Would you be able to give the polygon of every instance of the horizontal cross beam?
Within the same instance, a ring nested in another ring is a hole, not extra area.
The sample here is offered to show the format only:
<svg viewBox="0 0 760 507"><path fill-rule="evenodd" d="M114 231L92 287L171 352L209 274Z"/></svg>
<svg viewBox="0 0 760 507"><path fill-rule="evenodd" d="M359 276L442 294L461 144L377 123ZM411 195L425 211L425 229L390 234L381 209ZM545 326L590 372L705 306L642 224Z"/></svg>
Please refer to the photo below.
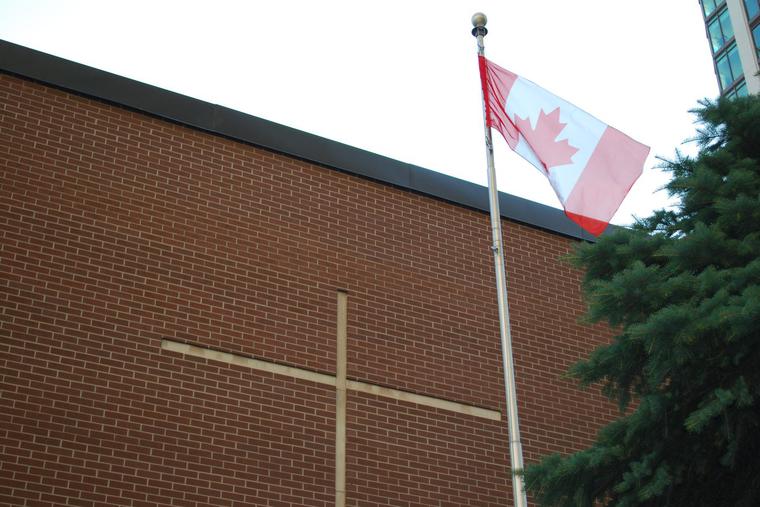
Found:
<svg viewBox="0 0 760 507"><path fill-rule="evenodd" d="M275 374L331 386L336 386L335 376L311 371L235 354L228 353L169 340L162 340L161 345L162 349L204 359L242 366ZM443 410L495 421L501 420L501 412L475 406L390 388L354 380L347 380L346 386L348 390L355 391Z"/></svg>

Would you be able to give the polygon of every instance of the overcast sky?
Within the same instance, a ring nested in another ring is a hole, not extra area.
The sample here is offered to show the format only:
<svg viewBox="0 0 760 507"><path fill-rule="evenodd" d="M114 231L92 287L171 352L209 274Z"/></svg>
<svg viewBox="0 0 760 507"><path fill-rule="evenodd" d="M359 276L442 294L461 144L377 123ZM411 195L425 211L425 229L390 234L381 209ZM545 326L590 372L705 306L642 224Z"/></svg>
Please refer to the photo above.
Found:
<svg viewBox="0 0 760 507"><path fill-rule="evenodd" d="M693 116L687 112L702 98L715 98L718 92L698 0L599 0L361 1L215 1L0 0L0 35L2 39L231 108L396 159L485 185L486 177L481 104L475 40L471 35L471 15L478 10L488 14L486 55L496 63L531 80L653 148L642 175L613 221L629 224L632 214L643 216L666 204L666 195L656 191L667 179L656 167L655 156L672 157L676 146L693 153L680 143L694 134ZM517 155L497 136L494 144L499 190L559 208L560 204L543 175Z"/></svg>

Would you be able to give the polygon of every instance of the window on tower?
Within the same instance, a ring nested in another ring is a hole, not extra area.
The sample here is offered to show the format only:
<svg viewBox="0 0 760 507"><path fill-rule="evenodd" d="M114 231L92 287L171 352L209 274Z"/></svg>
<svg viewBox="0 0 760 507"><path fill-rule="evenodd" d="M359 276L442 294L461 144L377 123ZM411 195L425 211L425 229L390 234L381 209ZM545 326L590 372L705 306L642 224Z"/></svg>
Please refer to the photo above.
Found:
<svg viewBox="0 0 760 507"><path fill-rule="evenodd" d="M733 44L717 59L716 64L721 90L724 91L731 87L735 80L742 76L742 71L738 51L735 44Z"/></svg>
<svg viewBox="0 0 760 507"><path fill-rule="evenodd" d="M740 84L736 87L735 92L738 97L741 97L749 95L748 94L746 83L743 79Z"/></svg>
<svg viewBox="0 0 760 507"><path fill-rule="evenodd" d="M760 0L744 0L744 4L746 9L747 18L751 23L760 13Z"/></svg>
<svg viewBox="0 0 760 507"><path fill-rule="evenodd" d="M726 97L730 98L743 97L748 95L748 92L745 79L740 79L734 87L724 94Z"/></svg>
<svg viewBox="0 0 760 507"><path fill-rule="evenodd" d="M751 28L752 36L756 51L758 61L760 61L760 0L744 0L744 4L748 22Z"/></svg>
<svg viewBox="0 0 760 507"><path fill-rule="evenodd" d="M719 5L723 3L722 1L718 0L703 0L702 5L703 11L705 18L708 18L715 10Z"/></svg>
<svg viewBox="0 0 760 507"><path fill-rule="evenodd" d="M721 12L712 19L708 26L708 31L711 43L713 54L717 53L734 35L732 25L729 16L728 10L724 8Z"/></svg>

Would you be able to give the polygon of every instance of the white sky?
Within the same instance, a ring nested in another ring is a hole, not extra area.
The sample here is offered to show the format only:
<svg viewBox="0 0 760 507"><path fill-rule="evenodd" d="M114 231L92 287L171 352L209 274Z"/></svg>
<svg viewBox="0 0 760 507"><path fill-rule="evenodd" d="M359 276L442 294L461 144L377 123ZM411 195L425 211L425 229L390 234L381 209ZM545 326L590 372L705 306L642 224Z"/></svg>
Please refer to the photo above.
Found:
<svg viewBox="0 0 760 507"><path fill-rule="evenodd" d="M508 0L306 1L163 0L119 2L104 0L0 0L0 35L2 39L231 108L370 151L484 185L486 181L481 102L475 40L471 35L471 15L478 10L488 14L486 55L496 63L531 80L653 148L642 175L613 221L621 225L667 204L665 194L657 191L667 180L656 168L656 155L672 158L675 148L694 134L693 116L687 112L703 97L715 98L718 92L698 0ZM500 190L556 207L561 207L545 178L495 136L495 157Z"/></svg>

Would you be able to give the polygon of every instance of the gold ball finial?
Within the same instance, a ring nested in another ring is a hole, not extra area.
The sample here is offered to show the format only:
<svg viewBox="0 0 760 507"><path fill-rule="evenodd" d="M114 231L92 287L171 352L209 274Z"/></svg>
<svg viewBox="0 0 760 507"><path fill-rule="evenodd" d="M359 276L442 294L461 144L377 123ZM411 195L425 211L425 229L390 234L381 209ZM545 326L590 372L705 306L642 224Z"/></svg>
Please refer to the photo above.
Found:
<svg viewBox="0 0 760 507"><path fill-rule="evenodd" d="M486 27L485 26L487 22L487 18L486 15L481 12L477 12L471 17L472 25L476 28Z"/></svg>

